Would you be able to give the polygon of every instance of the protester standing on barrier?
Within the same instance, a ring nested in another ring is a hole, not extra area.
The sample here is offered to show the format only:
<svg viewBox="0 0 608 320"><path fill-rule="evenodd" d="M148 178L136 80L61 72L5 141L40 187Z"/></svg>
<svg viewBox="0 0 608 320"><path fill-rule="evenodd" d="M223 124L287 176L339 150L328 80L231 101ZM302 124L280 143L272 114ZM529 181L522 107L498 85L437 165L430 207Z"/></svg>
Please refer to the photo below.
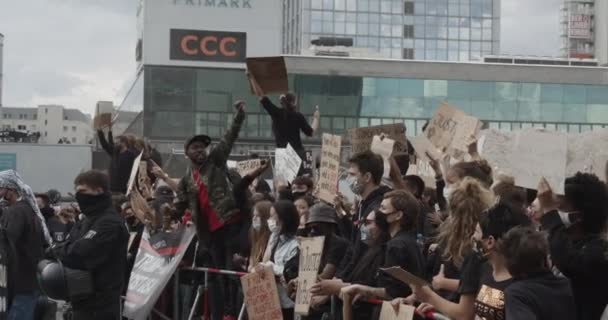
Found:
<svg viewBox="0 0 608 320"><path fill-rule="evenodd" d="M320 114L317 107L316 111L314 112L312 125L309 125L303 114L297 111L297 97L292 93L288 93L280 96L280 101L282 108L275 106L268 97L261 97L260 102L263 107L272 118L272 127L275 138L277 148L286 148L288 143L298 154L304 161L306 157L304 147L301 140L300 132L302 132L307 136L311 137L318 130Z"/></svg>
<svg viewBox="0 0 608 320"><path fill-rule="evenodd" d="M24 183L14 170L0 172L0 198L6 201L8 206L0 211L0 229L2 241L3 252L7 252L8 260L8 272L7 277L8 281L9 297L6 297L8 302L8 320L29 320L33 318L34 307L39 293L39 287L36 280L36 268L38 261L44 256L45 236L49 245L51 241L43 217L39 210L31 188Z"/></svg>
<svg viewBox="0 0 608 320"><path fill-rule="evenodd" d="M137 156L134 149L134 139L124 135L118 136L115 141L113 138L112 129L110 126L107 139L102 129L97 130L99 142L106 153L111 157L109 169L110 181L110 191L116 195L116 197L123 196L126 192L131 170L135 159Z"/></svg>
<svg viewBox="0 0 608 320"><path fill-rule="evenodd" d="M89 296L71 302L73 309L73 320L108 320L120 318L121 303L120 298L125 283L124 274L126 268L127 248L129 235L123 217L115 211L112 202L109 186L108 176L103 172L92 170L78 175L75 180L76 200L85 218L74 225L66 242L52 249L52 253L67 267L90 272L92 276L94 293Z"/></svg>
<svg viewBox="0 0 608 320"><path fill-rule="evenodd" d="M184 147L187 156L191 162L191 167L179 183L176 207L178 214L183 215L186 210L190 210L192 219L196 226L200 248L199 252L208 250L212 259L211 263L213 267L225 269L232 269L233 254L238 251L232 240L237 239L241 228L241 216L238 204L233 193L233 186L228 173L226 163L245 119L245 102L239 101L234 105L237 112L231 127L211 152L206 151L211 144L211 138L205 135L196 135L187 140ZM222 313L229 319L236 317L238 311L236 306L223 306L222 291L223 286L219 286L212 295L213 299L217 299L216 303L210 304L217 309L212 311L216 318Z"/></svg>

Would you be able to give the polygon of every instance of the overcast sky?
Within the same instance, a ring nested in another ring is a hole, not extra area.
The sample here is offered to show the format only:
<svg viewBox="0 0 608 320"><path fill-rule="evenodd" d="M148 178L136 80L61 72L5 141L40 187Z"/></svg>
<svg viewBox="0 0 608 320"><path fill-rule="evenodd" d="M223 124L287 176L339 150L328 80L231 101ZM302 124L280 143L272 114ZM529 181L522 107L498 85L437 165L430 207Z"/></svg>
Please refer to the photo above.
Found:
<svg viewBox="0 0 608 320"><path fill-rule="evenodd" d="M110 100L119 105L135 74L135 51L136 35L135 28L136 0L0 0L0 33L4 34L3 106L32 107L42 104L60 104L70 108L78 108L92 114L96 102L100 100ZM558 16L560 0L502 0L501 53L510 54L543 55L556 56L559 52L559 23Z"/></svg>

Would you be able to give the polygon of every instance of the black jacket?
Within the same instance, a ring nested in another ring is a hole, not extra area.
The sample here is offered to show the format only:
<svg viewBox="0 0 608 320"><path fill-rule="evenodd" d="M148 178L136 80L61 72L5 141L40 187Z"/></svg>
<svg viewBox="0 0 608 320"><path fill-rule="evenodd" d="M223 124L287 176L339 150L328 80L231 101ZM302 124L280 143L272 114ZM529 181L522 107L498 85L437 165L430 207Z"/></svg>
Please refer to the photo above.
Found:
<svg viewBox="0 0 608 320"><path fill-rule="evenodd" d="M98 135L99 141L102 147L111 158L109 170L110 182L110 190L115 193L126 193L127 187L134 161L137 156L135 152L131 150L128 150L121 152L119 147L114 144L112 131L109 131L107 141L102 130L98 130Z"/></svg>
<svg viewBox="0 0 608 320"><path fill-rule="evenodd" d="M92 272L95 292L93 296L77 301L71 301L75 310L105 310L119 307L120 296L125 283L124 274L126 269L128 240L129 236L124 219L113 209L110 195L108 193L95 209L73 227L66 242L53 250L65 266L75 269L84 270Z"/></svg>
<svg viewBox="0 0 608 320"><path fill-rule="evenodd" d="M23 200L18 202L14 205L4 209L0 221L1 227L5 235L8 257L8 281L10 293L15 294L30 294L38 290L37 277L37 264L43 256L45 243L43 234L42 223L32 208L27 201Z"/></svg>
<svg viewBox="0 0 608 320"><path fill-rule="evenodd" d="M551 259L557 268L570 280L577 308L579 319L599 319L608 303L608 295L607 291L608 285L608 242L599 235L589 235L582 239L576 241L572 240L561 220L557 211L551 211L541 218L541 222L543 229L549 232L549 240Z"/></svg>

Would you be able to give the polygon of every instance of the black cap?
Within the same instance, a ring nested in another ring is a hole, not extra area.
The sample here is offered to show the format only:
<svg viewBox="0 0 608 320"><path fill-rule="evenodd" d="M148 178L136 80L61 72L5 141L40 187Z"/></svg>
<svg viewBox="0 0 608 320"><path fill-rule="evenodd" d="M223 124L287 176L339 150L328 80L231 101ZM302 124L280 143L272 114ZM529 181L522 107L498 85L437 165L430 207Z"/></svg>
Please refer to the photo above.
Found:
<svg viewBox="0 0 608 320"><path fill-rule="evenodd" d="M188 149L191 144L195 142L201 142L207 146L209 146L211 143L211 139L209 136L205 135L196 135L186 140L185 145L184 152L187 152Z"/></svg>

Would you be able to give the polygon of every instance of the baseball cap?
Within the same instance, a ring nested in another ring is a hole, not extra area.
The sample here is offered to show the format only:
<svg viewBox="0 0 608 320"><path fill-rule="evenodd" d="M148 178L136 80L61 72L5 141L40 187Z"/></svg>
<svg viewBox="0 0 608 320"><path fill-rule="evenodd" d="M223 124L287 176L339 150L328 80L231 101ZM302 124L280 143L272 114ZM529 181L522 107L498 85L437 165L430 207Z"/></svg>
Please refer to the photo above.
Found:
<svg viewBox="0 0 608 320"><path fill-rule="evenodd" d="M206 145L204 146L209 146L211 143L211 139L209 136L205 135L196 135L186 140L184 148L184 152L187 152L188 149L191 144L195 142L201 142Z"/></svg>

